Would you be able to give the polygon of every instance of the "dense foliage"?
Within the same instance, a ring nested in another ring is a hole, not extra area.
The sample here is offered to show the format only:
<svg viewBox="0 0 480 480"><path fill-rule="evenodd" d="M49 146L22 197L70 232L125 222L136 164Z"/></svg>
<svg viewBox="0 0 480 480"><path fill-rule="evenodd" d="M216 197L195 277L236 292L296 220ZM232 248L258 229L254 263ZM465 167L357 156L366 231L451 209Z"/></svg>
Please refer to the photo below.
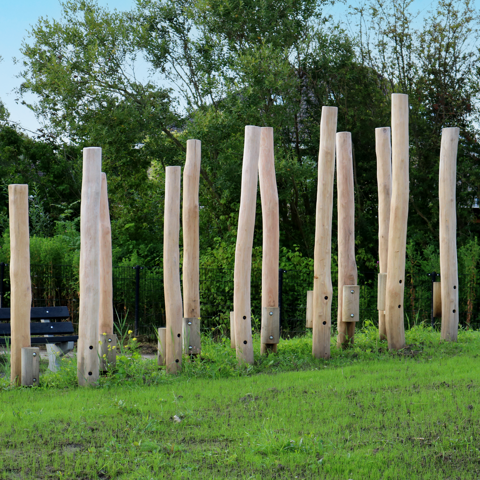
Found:
<svg viewBox="0 0 480 480"><path fill-rule="evenodd" d="M44 125L36 139L27 138L0 116L0 159L3 184L26 181L32 190L33 232L39 235L53 235L56 222L77 219L81 180L81 148L94 145L103 147L103 168L108 177L114 243L118 258L135 257L152 264L162 264L164 166L184 164L186 139L195 138L202 140L201 203L201 247L205 256L221 240L232 246L235 241L240 189L244 125L274 126L277 181L279 190L282 247L313 256L319 132L322 105L333 105L339 108L338 131L353 132L358 266L372 268L377 261L377 195L374 129L389 124L391 92L409 93L410 107L411 169L409 235L421 248L438 241L438 164L441 128L454 125L461 128L457 190L460 245L480 233L472 207L480 195L479 84L478 15L469 0L458 2L440 0L431 14L416 28L410 1L371 0L362 8L350 11L358 25L353 31L342 24L336 25L322 14L325 0L227 0L137 0L130 12L109 11L98 6L94 0L66 1L61 19L40 19L23 45L24 71L19 94L36 93L38 101L30 105ZM0 194L0 227L6 228L6 190ZM140 61L147 64L150 74L145 80L136 72ZM256 246L261 244L261 215L257 216Z"/></svg>

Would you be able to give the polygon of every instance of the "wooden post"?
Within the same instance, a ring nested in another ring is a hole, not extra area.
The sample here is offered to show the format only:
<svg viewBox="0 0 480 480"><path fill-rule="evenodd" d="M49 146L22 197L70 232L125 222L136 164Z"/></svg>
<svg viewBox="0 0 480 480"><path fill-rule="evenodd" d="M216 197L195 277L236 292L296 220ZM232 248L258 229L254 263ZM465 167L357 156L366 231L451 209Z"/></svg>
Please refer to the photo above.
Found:
<svg viewBox="0 0 480 480"><path fill-rule="evenodd" d="M440 232L440 261L442 316L441 329L441 340L457 341L459 317L457 249L456 238L456 172L457 152L459 136L459 128L443 128L442 135L440 157L439 186Z"/></svg>
<svg viewBox="0 0 480 480"><path fill-rule="evenodd" d="M11 309L11 382L20 385L22 369L22 348L31 346L30 327L31 292L30 263L29 234L29 226L28 185L13 184L8 186L9 196L10 255Z"/></svg>
<svg viewBox="0 0 480 480"><path fill-rule="evenodd" d="M39 371L40 355L40 351L38 347L23 347L21 350L21 386L39 386Z"/></svg>
<svg viewBox="0 0 480 480"><path fill-rule="evenodd" d="M355 256L355 215L353 169L352 147L351 132L338 132L336 136L337 166L337 203L338 225L338 303L337 326L338 330L337 343L337 348L345 347L347 343L353 344L355 329L355 323L358 318L353 321L349 319L348 323L344 321L343 310L345 302L343 297L344 285L357 285L357 268Z"/></svg>
<svg viewBox="0 0 480 480"><path fill-rule="evenodd" d="M160 327L162 328L158 328L158 357L157 355L158 366L165 366L166 364L166 328L164 327Z"/></svg>
<svg viewBox="0 0 480 480"><path fill-rule="evenodd" d="M100 268L99 317L99 341L100 371L105 372L109 368L114 368L116 364L116 355L117 337L114 333L113 320L113 293L112 260L111 223L110 221L107 182L106 174L101 172L100 220Z"/></svg>
<svg viewBox="0 0 480 480"><path fill-rule="evenodd" d="M408 95L400 94L392 94L392 189L389 230L387 272L386 308L385 313L386 329L389 349L399 350L405 346L404 316L404 296L406 245L409 195L409 112Z"/></svg>
<svg viewBox="0 0 480 480"><path fill-rule="evenodd" d="M433 316L435 318L442 317L442 303L441 286L441 282L433 282Z"/></svg>
<svg viewBox="0 0 480 480"><path fill-rule="evenodd" d="M250 297L252 252L255 221L258 169L261 134L261 128L254 126L245 126L245 134L240 205L235 258L234 283L234 309L236 353L238 361L254 364L251 325L251 301Z"/></svg>
<svg viewBox="0 0 480 480"><path fill-rule="evenodd" d="M201 142L197 140L187 140L186 161L183 176L183 247L184 251L183 260L183 292L184 310L183 329L185 354L201 354L200 319L199 265L199 187L201 156Z"/></svg>
<svg viewBox="0 0 480 480"><path fill-rule="evenodd" d="M387 273L378 273L377 300L377 310L381 312L385 312L386 306L386 293L387 277ZM386 335L382 338L386 339Z"/></svg>
<svg viewBox="0 0 480 480"><path fill-rule="evenodd" d="M378 206L379 240L379 275L386 274L387 270L390 211L392 182L391 163L391 152L390 127L375 128L376 153L377 161ZM385 292L383 289L382 296L378 295L378 299L382 298L382 303L383 309L379 309L379 336L381 340L386 339L385 306ZM382 281L379 276L378 288L383 287L380 283Z"/></svg>
<svg viewBox="0 0 480 480"><path fill-rule="evenodd" d="M100 286L99 335L105 333L109 335L113 335L113 293L112 270L112 252L111 229L106 174L102 172L101 177L100 217Z"/></svg>
<svg viewBox="0 0 480 480"><path fill-rule="evenodd" d="M180 282L179 249L180 211L180 199L181 167L177 166L166 167L165 194L164 227L164 284L166 319L166 368L168 373L175 374L181 370L182 360L182 302Z"/></svg>
<svg viewBox="0 0 480 480"><path fill-rule="evenodd" d="M79 337L77 345L77 376L80 387L94 383L99 379L99 322L100 300L100 213L102 149L97 147L83 148L83 167L80 220L81 243L80 256L80 270L79 274L80 286L79 315Z"/></svg>
<svg viewBox="0 0 480 480"><path fill-rule="evenodd" d="M265 354L271 351L276 353L279 336L279 331L274 330L279 329L278 294L279 246L279 207L278 194L275 173L273 128L264 126L261 130L261 137L259 159L259 178L262 209L263 233L262 266L262 310L261 329L262 333L261 354Z"/></svg>
<svg viewBox="0 0 480 480"><path fill-rule="evenodd" d="M235 339L235 322L234 313L232 310L230 313L230 332L231 348L236 348Z"/></svg>
<svg viewBox="0 0 480 480"><path fill-rule="evenodd" d="M306 328L313 328L313 324L312 326L313 320L313 291L307 291L306 310Z"/></svg>
<svg viewBox="0 0 480 480"><path fill-rule="evenodd" d="M320 142L318 162L318 180L314 258L314 281L312 353L315 358L330 358L331 316L331 311L333 290L331 278L331 240L333 205L333 192L335 161L335 140L338 108L334 107L323 107L320 128Z"/></svg>

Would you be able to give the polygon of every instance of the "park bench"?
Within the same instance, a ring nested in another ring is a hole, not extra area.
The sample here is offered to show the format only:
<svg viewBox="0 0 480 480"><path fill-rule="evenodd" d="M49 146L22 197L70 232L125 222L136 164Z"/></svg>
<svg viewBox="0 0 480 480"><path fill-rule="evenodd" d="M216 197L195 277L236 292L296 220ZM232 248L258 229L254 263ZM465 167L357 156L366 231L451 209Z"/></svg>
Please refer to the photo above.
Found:
<svg viewBox="0 0 480 480"><path fill-rule="evenodd" d="M31 345L33 346L45 344L47 349L50 370L55 371L59 369L59 358L74 349L74 342L78 341L78 336L74 335L74 331L72 322L61 321L70 318L69 310L65 305L58 307L31 307L31 322L30 326L31 338ZM0 308L0 346L7 344L8 337L11 337L11 323L2 323L10 320L10 308Z"/></svg>

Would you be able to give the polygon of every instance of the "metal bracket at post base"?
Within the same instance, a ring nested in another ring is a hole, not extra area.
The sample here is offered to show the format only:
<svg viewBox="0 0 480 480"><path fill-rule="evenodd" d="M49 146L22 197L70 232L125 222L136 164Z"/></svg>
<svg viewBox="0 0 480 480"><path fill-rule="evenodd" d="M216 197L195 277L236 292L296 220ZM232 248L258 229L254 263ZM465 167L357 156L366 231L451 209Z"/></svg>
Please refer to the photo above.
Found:
<svg viewBox="0 0 480 480"><path fill-rule="evenodd" d="M280 311L279 307L263 307L262 310L261 333L261 344L278 344L280 335Z"/></svg>
<svg viewBox="0 0 480 480"><path fill-rule="evenodd" d="M192 355L199 355L201 352L200 318L183 318L183 350L185 354Z"/></svg>

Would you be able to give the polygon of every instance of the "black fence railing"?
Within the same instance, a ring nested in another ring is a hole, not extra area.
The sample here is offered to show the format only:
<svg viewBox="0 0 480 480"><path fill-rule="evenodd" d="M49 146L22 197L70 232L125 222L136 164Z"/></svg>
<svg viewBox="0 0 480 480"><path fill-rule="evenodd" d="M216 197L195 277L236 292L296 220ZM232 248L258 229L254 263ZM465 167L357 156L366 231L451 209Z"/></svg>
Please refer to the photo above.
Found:
<svg viewBox="0 0 480 480"><path fill-rule="evenodd" d="M130 267L116 265L113 269L113 297L115 322L123 321L137 334L154 336L157 328L165 325L163 272L161 268L140 266ZM78 268L62 265L39 265L31 264L32 306L68 306L74 324L78 324L78 309L79 287ZM228 333L229 325L229 312L233 310L233 270L226 268L200 268L201 327L205 330ZM299 271L281 270L279 276L279 300L282 334L289 335L305 331L306 303L307 290L313 290L313 271L305 270ZM405 281L405 323L407 328L417 323L432 321L432 277L424 273L407 274ZM479 275L459 275L460 324L480 328L480 288ZM358 283L360 287L360 326L366 319L378 324L377 302L377 272L367 271L358 273ZM261 316L261 271L253 268L251 277L252 319L253 327L259 329ZM10 306L10 286L8 264L0 264L0 307ZM336 315L338 294L337 277L332 275L333 290L332 323L336 324ZM435 319L438 325L441 319Z"/></svg>

